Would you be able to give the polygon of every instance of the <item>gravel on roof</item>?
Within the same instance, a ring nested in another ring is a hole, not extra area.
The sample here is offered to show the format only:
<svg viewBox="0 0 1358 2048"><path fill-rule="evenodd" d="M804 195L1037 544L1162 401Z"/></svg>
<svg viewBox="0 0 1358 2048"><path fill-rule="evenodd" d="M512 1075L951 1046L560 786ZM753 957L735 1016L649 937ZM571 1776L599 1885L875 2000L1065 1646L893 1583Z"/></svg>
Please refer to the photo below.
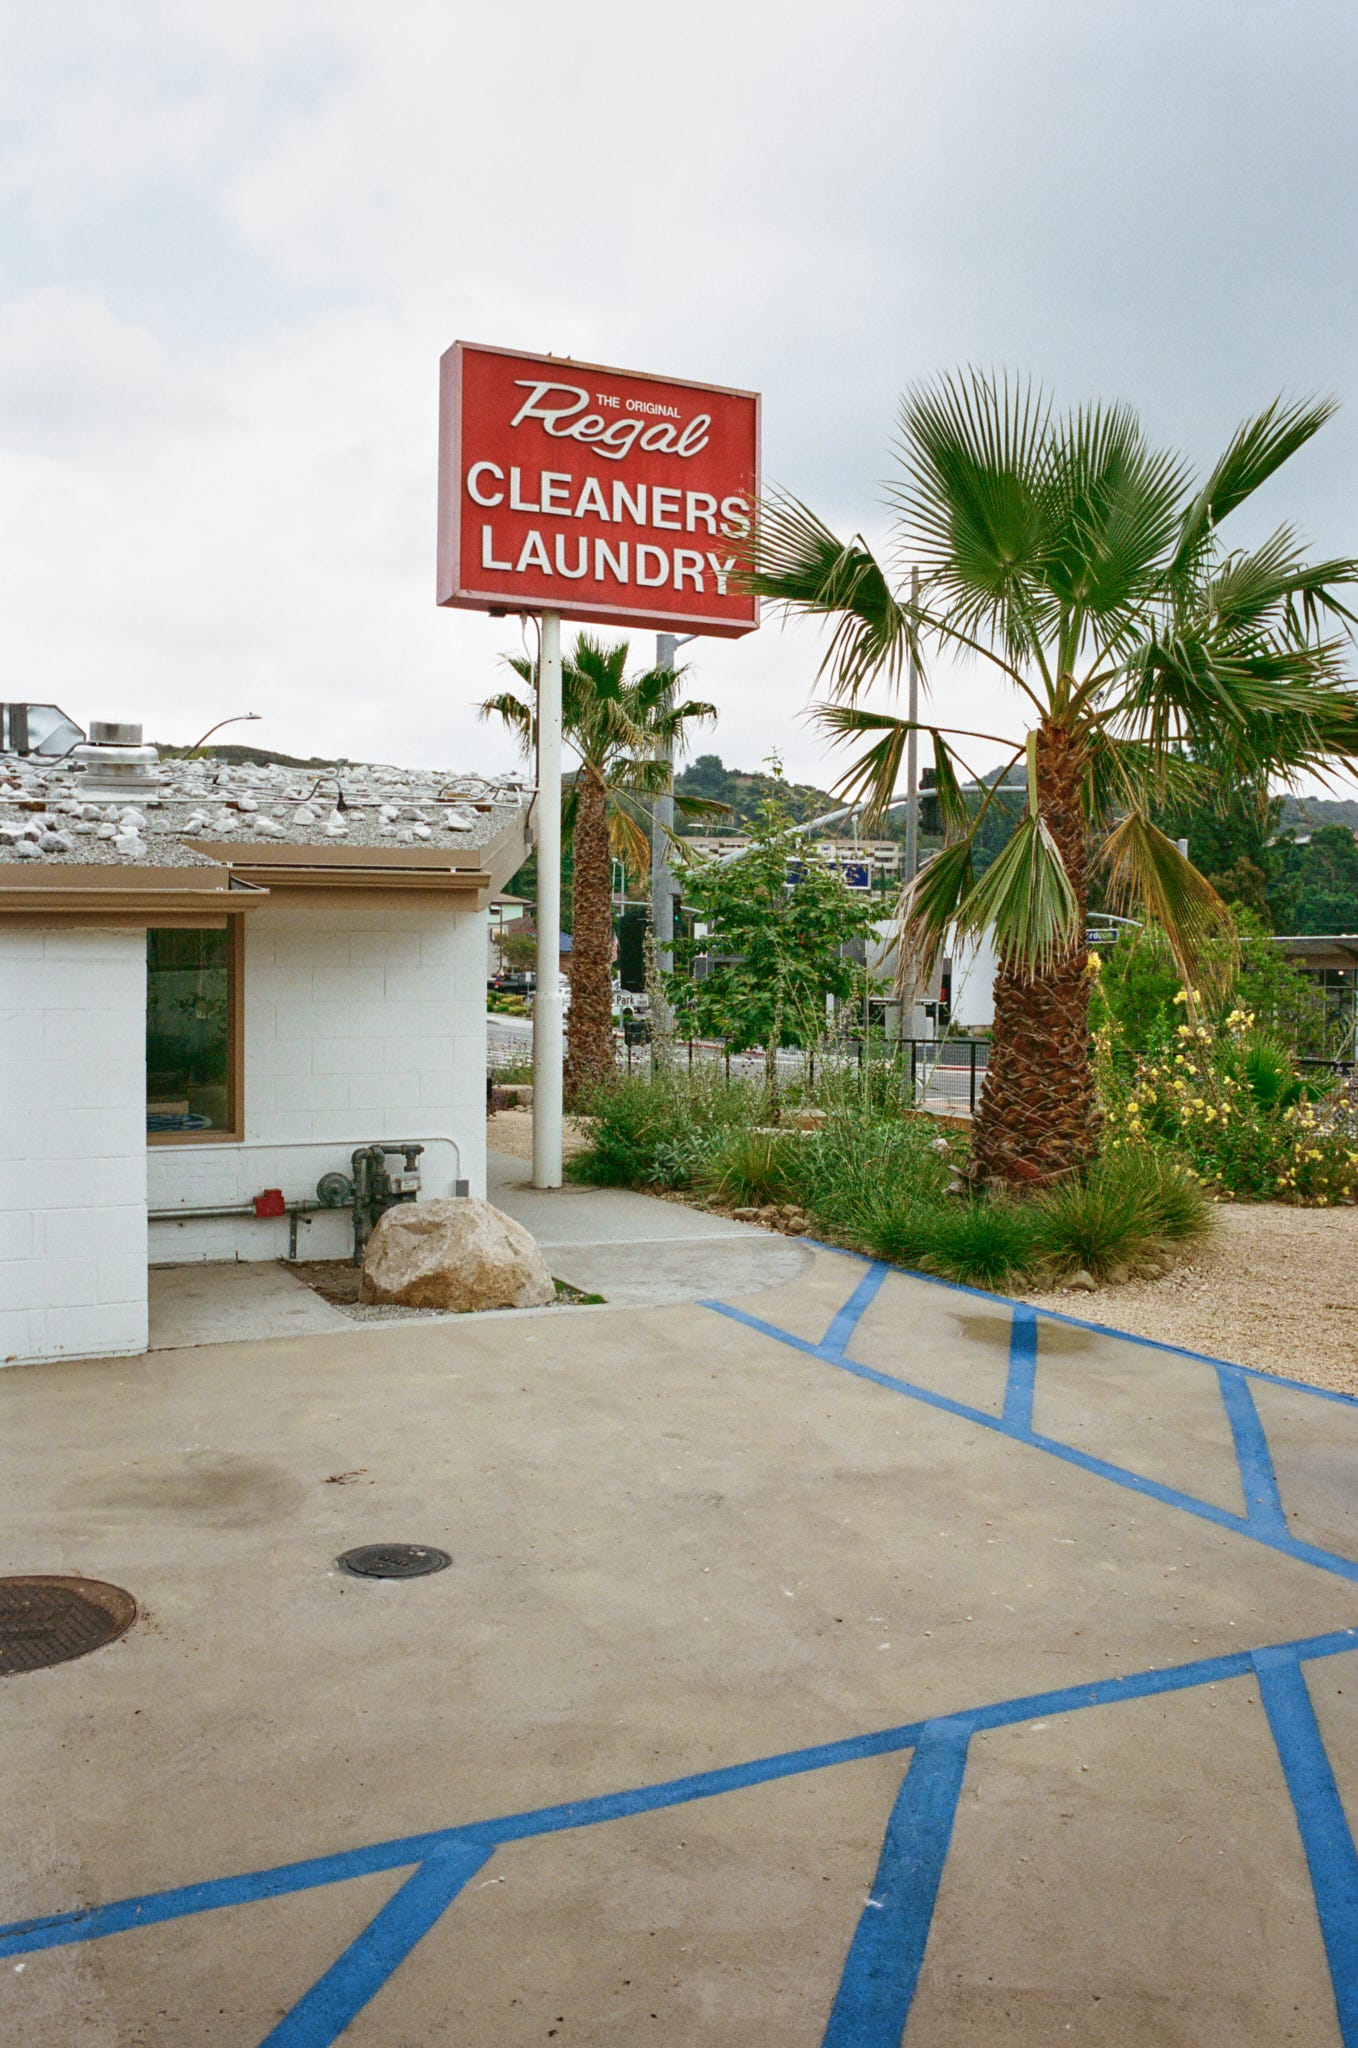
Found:
<svg viewBox="0 0 1358 2048"><path fill-rule="evenodd" d="M76 764L0 754L0 863L40 861L55 865L201 866L214 864L193 842L200 840L248 847L257 854L269 843L316 846L421 847L473 852L494 840L528 799L515 777L486 778L371 764L314 772L271 765L163 761L149 784L112 797L87 793L86 776Z"/></svg>

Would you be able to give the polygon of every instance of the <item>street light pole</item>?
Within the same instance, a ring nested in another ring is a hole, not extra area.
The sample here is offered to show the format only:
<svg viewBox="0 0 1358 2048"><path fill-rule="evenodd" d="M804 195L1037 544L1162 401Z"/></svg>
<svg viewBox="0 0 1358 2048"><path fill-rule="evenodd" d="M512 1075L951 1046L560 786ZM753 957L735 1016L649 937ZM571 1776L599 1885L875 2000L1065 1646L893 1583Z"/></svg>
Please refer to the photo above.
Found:
<svg viewBox="0 0 1358 2048"><path fill-rule="evenodd" d="M905 862L907 886L914 881L918 870L919 791L918 786L918 733L915 725L918 718L919 690L918 636L916 631L911 637L908 665L908 718L910 722L906 750L907 786ZM918 566L911 571L911 604L916 613L918 609L920 580Z"/></svg>
<svg viewBox="0 0 1358 2048"><path fill-rule="evenodd" d="M533 1186L544 1189L561 1188L563 1181L563 1039L560 976L561 775L562 767L562 675L559 613L544 611L541 616L537 690L537 831L536 970L533 1009Z"/></svg>
<svg viewBox="0 0 1358 2048"><path fill-rule="evenodd" d="M909 722L906 749L907 788L906 809L905 884L908 889L915 881L919 868L919 815L918 734L916 723L918 719L920 675L918 653L918 627L914 625L910 642L907 677L907 714ZM920 983L917 973L908 991L907 1015L909 1036L913 1039L920 1033L922 1021L918 1014ZM920 575L918 565L911 570L910 594L912 608L917 615L919 605Z"/></svg>

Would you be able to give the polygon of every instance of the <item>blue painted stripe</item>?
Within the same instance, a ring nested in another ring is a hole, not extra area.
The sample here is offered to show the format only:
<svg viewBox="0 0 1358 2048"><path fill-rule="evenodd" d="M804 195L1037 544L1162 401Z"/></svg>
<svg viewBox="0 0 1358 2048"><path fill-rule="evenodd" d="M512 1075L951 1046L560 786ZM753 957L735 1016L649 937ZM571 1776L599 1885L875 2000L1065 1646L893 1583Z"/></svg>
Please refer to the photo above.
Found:
<svg viewBox="0 0 1358 2048"><path fill-rule="evenodd" d="M171 1919L425 1862L444 1848L460 1843L485 1856L498 1844L585 1827L678 1806L768 1782L913 1748L928 1723L917 1721L650 1785L385 1841L269 1869L190 1885L0 1927L0 1956L76 1943ZM1154 1669L1000 1701L934 1719L964 1729L967 1734L1090 1707L1167 1694L1249 1674L1258 1653L1244 1650L1159 1670ZM1330 1632L1275 1647L1303 1662L1358 1651L1358 1628Z"/></svg>
<svg viewBox="0 0 1358 2048"><path fill-rule="evenodd" d="M818 1349L821 1355L830 1360L837 1360L843 1356L863 1314L878 1293L889 1270L883 1262L873 1262L848 1300L832 1320Z"/></svg>
<svg viewBox="0 0 1358 2048"><path fill-rule="evenodd" d="M1112 1326L1103 1325L1062 1312L1042 1308L1037 1312L1043 1319L1211 1366L1230 1365L1231 1369L1268 1385L1281 1386L1327 1402L1358 1408L1358 1395L1352 1395L1236 1363ZM899 1276L1000 1306L1021 1307L1030 1305L980 1288L914 1269L893 1265L888 1269ZM861 1264L871 1262L868 1255L828 1242L808 1237L801 1240L809 1246Z"/></svg>
<svg viewBox="0 0 1358 2048"><path fill-rule="evenodd" d="M1267 1528L1253 1526L1247 1518L1031 1430L1009 1428L1001 1418L900 1378L863 1365L847 1357L828 1359L819 1347L745 1312L712 1299L699 1304L749 1327L783 1345L830 1364L841 1371L1001 1435L1147 1498L1191 1515L1347 1580L1358 1582L1358 1563L1292 1536L1286 1529L1276 1534Z"/></svg>
<svg viewBox="0 0 1358 2048"><path fill-rule="evenodd" d="M1248 1382L1233 1368L1222 1364L1217 1371L1223 1401L1231 1427L1249 1523L1256 1533L1283 1537L1290 1535L1268 1443Z"/></svg>
<svg viewBox="0 0 1358 2048"><path fill-rule="evenodd" d="M1335 1997L1341 2038L1346 2048L1358 2048L1358 1856L1325 1748L1307 1685L1296 1658L1288 1649L1254 1652L1262 1699L1289 1789L1310 1874Z"/></svg>
<svg viewBox="0 0 1358 2048"><path fill-rule="evenodd" d="M493 1852L491 1847L463 1839L440 1849L422 1863L334 1963L263 2040L260 2048L328 2048L382 1987Z"/></svg>
<svg viewBox="0 0 1358 2048"><path fill-rule="evenodd" d="M1031 1304L1020 1303L1014 1308L1012 1317L1008 1374L1003 1411L1003 1427L1017 1434L1030 1435L1032 1428L1038 1332L1036 1312Z"/></svg>
<svg viewBox="0 0 1358 2048"><path fill-rule="evenodd" d="M964 1776L968 1736L961 1723L945 1720L926 1724L890 1816L874 1881L852 1942L824 2037L823 2048L899 2048L921 1969Z"/></svg>

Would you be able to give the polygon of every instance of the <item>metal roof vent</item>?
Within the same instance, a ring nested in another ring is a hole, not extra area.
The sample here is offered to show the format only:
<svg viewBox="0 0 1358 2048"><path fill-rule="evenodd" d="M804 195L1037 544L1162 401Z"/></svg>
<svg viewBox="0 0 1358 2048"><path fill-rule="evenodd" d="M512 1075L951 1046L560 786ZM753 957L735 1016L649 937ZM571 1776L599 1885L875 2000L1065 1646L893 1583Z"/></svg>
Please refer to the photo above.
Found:
<svg viewBox="0 0 1358 2048"><path fill-rule="evenodd" d="M47 757L62 758L85 736L83 730L57 706L48 704L18 703L0 703L0 749L25 756L35 753Z"/></svg>
<svg viewBox="0 0 1358 2048"><path fill-rule="evenodd" d="M80 796L96 802L153 798L160 786L157 748L142 743L142 727L139 723L91 721L89 742L73 747L71 758L81 771Z"/></svg>

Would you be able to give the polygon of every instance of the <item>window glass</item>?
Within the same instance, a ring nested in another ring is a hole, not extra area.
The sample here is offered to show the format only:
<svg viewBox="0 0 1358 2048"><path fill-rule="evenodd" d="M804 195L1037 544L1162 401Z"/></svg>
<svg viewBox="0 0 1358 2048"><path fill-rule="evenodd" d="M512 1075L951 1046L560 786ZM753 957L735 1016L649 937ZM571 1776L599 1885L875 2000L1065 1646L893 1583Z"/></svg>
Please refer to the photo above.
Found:
<svg viewBox="0 0 1358 2048"><path fill-rule="evenodd" d="M232 1128L230 1033L231 1021L231 949L227 930L150 929L147 934L147 1134L224 1130Z"/></svg>

